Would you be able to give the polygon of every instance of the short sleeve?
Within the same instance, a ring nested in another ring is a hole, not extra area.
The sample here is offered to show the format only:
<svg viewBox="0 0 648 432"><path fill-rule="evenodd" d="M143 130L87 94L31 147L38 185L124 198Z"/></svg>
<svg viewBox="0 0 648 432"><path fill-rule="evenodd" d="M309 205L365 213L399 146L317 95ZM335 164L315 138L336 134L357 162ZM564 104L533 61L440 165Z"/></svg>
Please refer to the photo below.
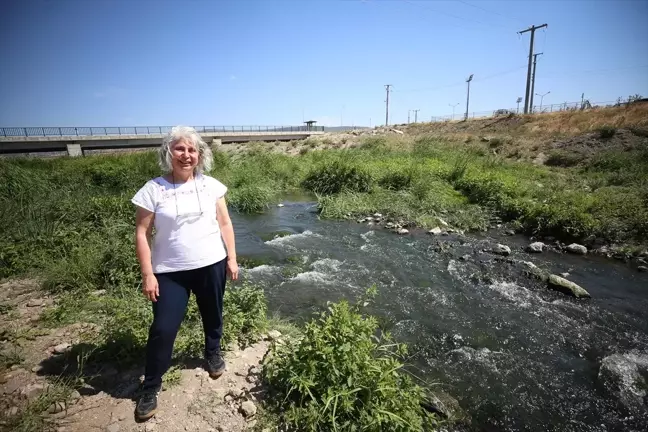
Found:
<svg viewBox="0 0 648 432"><path fill-rule="evenodd" d="M226 194L228 190L227 186L226 186L218 180L214 178L210 178L210 187L213 194L215 198L215 200L217 200L221 198Z"/></svg>
<svg viewBox="0 0 648 432"><path fill-rule="evenodd" d="M158 188L157 184L153 181L149 181L135 194L131 200L132 203L139 207L141 207L151 212L155 212L157 205L157 196Z"/></svg>

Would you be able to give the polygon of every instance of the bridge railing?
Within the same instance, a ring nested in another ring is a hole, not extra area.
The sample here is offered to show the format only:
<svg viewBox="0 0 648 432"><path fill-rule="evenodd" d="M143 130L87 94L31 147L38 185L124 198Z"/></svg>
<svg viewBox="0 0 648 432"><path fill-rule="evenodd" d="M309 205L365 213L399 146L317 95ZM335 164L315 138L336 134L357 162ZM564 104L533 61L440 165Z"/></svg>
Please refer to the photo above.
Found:
<svg viewBox="0 0 648 432"><path fill-rule="evenodd" d="M36 137L59 136L105 136L138 135L165 134L171 130L173 126L133 126L131 127L4 127L0 128L0 137ZM324 126L209 126L193 126L196 131L200 133L255 132L289 132L324 131Z"/></svg>

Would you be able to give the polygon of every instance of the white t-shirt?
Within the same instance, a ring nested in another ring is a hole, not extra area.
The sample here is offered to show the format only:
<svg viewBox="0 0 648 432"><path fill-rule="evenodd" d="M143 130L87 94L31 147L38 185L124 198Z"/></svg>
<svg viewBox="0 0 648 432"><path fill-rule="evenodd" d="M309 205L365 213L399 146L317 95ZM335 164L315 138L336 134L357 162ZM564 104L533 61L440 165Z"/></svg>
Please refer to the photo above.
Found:
<svg viewBox="0 0 648 432"><path fill-rule="evenodd" d="M154 273L163 273L195 269L211 265L224 259L227 255L216 216L216 202L227 193L227 187L213 177L198 174L193 181L174 184L161 177L148 181L135 195L131 201L138 206L155 213L154 220L155 233L152 246L152 264Z"/></svg>

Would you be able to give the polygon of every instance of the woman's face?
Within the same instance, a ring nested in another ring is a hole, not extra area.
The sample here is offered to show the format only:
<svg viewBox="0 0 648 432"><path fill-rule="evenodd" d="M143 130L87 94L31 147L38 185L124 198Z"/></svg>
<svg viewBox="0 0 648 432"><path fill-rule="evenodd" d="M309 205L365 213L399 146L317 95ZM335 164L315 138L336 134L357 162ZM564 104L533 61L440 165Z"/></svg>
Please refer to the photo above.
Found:
<svg viewBox="0 0 648 432"><path fill-rule="evenodd" d="M192 172L198 164L199 158L199 153L193 144L183 139L178 141L173 145L171 150L173 171L180 173L189 171Z"/></svg>

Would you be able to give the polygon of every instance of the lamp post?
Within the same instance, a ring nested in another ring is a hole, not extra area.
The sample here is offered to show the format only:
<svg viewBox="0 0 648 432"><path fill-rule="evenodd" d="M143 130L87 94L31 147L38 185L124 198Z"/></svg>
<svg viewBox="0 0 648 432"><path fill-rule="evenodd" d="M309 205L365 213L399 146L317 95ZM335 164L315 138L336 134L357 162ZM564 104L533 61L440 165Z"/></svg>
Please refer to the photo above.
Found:
<svg viewBox="0 0 648 432"><path fill-rule="evenodd" d="M522 101L522 97L518 97L516 101L517 105L517 112L519 115L519 105Z"/></svg>
<svg viewBox="0 0 648 432"><path fill-rule="evenodd" d="M474 74L472 74L466 79L467 85L467 98L466 107L465 118L463 119L467 120L468 118L469 103L470 89L470 82L472 81L473 77Z"/></svg>
<svg viewBox="0 0 648 432"><path fill-rule="evenodd" d="M447 104L452 107L453 110L452 115L452 120L454 120L455 111L455 107L459 105L459 103L455 103L457 104Z"/></svg>
<svg viewBox="0 0 648 432"><path fill-rule="evenodd" d="M551 92L549 91L545 93L543 94L539 94L537 93L534 95L542 97L541 98L541 101L539 109L541 113L542 112L543 98Z"/></svg>

